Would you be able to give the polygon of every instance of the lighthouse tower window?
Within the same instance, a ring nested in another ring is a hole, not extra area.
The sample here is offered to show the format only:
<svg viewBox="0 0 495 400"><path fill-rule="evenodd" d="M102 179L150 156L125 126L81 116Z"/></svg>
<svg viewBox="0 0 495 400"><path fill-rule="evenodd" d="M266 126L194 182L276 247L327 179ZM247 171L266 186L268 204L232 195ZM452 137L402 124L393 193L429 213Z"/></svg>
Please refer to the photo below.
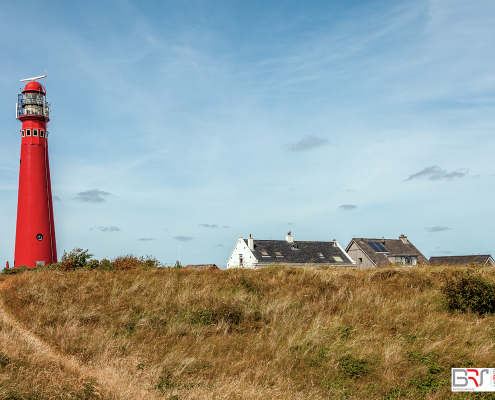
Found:
<svg viewBox="0 0 495 400"><path fill-rule="evenodd" d="M38 136L38 131L39 130L35 129L33 131L33 136Z"/></svg>
<svg viewBox="0 0 495 400"><path fill-rule="evenodd" d="M31 136L31 130L30 129L26 130L27 133L26 134L27 136Z"/></svg>
<svg viewBox="0 0 495 400"><path fill-rule="evenodd" d="M22 137L25 137L25 131L24 130L20 131L22 132Z"/></svg>
<svg viewBox="0 0 495 400"><path fill-rule="evenodd" d="M40 130L40 137L44 137L44 130Z"/></svg>

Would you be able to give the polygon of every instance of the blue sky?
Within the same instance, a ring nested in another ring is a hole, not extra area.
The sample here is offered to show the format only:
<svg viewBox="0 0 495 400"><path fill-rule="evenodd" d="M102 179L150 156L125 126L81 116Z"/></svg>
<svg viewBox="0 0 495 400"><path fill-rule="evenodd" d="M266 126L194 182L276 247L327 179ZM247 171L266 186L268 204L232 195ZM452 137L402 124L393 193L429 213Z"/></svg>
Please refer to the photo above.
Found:
<svg viewBox="0 0 495 400"><path fill-rule="evenodd" d="M345 247L353 236L395 238L404 233L427 256L495 253L493 226L495 118L495 3L486 1L241 1L138 1L36 2L3 2L0 10L1 92L0 201L0 260L13 262L16 219L20 122L15 120L14 107L22 79L47 73L47 98L52 104L49 146L58 252L76 247L88 248L98 259L126 254L152 255L168 265L177 261L181 236L181 263L225 263L238 236L281 240L290 229L296 240L337 240Z"/></svg>

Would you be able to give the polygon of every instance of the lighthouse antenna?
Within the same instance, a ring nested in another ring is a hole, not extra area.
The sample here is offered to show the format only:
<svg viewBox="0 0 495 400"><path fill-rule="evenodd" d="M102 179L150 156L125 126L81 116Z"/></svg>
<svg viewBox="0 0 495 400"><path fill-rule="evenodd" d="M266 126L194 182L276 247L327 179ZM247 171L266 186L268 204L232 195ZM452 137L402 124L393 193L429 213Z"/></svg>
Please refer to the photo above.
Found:
<svg viewBox="0 0 495 400"><path fill-rule="evenodd" d="M43 76L33 77L34 78L21 79L20 82L33 81L35 81L39 79L46 78L46 70L45 73Z"/></svg>

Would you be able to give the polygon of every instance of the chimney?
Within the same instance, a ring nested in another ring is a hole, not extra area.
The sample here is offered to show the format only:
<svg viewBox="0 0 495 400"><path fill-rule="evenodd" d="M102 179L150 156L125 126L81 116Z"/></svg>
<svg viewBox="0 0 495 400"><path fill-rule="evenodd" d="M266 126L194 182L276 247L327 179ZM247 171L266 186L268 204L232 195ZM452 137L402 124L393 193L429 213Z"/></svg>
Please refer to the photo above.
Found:
<svg viewBox="0 0 495 400"><path fill-rule="evenodd" d="M290 231L289 231L286 237L286 241L289 243L293 243L293 238Z"/></svg>
<svg viewBox="0 0 495 400"><path fill-rule="evenodd" d="M400 237L399 235L399 239L404 243L408 243L408 240L406 235L405 237L402 233Z"/></svg>
<svg viewBox="0 0 495 400"><path fill-rule="evenodd" d="M337 245L337 240L335 239L333 239L333 246L336 247Z"/></svg>
<svg viewBox="0 0 495 400"><path fill-rule="evenodd" d="M248 240L248 246L250 250L254 250L254 240L251 235L250 233Z"/></svg>
<svg viewBox="0 0 495 400"><path fill-rule="evenodd" d="M382 244L385 244L385 240L383 236L382 237Z"/></svg>

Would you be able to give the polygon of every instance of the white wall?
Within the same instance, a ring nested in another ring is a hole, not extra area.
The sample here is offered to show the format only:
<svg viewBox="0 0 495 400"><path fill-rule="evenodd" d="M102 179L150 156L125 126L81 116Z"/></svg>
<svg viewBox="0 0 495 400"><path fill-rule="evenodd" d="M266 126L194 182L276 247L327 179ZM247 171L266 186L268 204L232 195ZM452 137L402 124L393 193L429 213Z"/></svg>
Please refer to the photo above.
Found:
<svg viewBox="0 0 495 400"><path fill-rule="evenodd" d="M257 261L253 254L246 243L244 241L242 237L239 237L237 242L227 262L227 269L234 268L240 268L238 267L247 268L256 268ZM240 256L242 253L243 265L239 265Z"/></svg>

